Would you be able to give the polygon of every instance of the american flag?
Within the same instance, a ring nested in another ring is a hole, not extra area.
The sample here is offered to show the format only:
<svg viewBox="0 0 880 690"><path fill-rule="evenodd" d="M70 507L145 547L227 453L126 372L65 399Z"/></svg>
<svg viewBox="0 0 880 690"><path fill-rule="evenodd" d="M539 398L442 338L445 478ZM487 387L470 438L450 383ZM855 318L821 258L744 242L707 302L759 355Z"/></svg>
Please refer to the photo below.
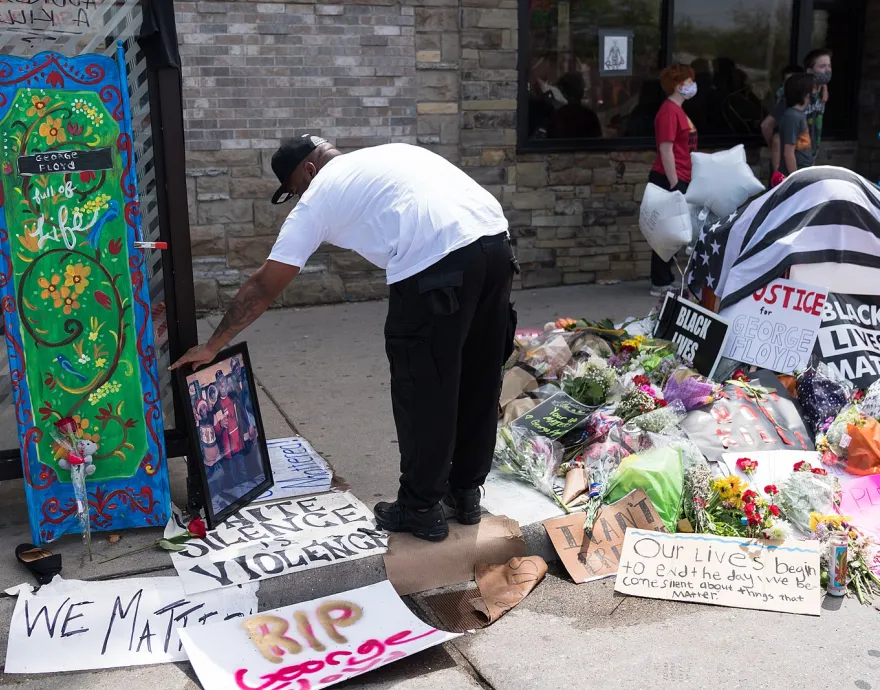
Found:
<svg viewBox="0 0 880 690"><path fill-rule="evenodd" d="M793 265L830 262L880 267L880 188L857 174L842 168L824 166L804 169L791 175L780 185L734 212L701 230L684 277L692 292L699 296L704 286L710 288L721 300L720 309L732 305L782 275Z"/></svg>

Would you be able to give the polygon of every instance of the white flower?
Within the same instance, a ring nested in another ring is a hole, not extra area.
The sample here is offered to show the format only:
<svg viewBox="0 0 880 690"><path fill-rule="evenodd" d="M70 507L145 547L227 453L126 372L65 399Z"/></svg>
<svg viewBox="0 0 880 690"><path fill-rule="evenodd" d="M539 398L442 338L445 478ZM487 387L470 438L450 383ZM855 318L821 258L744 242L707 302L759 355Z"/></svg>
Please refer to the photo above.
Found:
<svg viewBox="0 0 880 690"><path fill-rule="evenodd" d="M765 539L783 541L793 538L793 527L788 521L776 518L771 527L764 530L764 535Z"/></svg>
<svg viewBox="0 0 880 690"><path fill-rule="evenodd" d="M85 354L81 354L79 358L79 363L84 364L88 363L90 361L90 357L89 356Z"/></svg>

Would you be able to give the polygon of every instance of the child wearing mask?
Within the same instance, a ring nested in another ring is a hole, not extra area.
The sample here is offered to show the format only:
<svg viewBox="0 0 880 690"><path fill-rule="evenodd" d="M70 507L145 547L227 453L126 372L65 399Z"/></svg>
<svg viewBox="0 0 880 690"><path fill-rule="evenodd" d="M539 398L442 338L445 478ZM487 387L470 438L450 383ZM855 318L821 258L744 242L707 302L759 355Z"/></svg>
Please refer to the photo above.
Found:
<svg viewBox="0 0 880 690"><path fill-rule="evenodd" d="M810 103L811 97L815 89L815 79L813 74L794 74L784 85L784 95L787 107L777 126L777 132L774 136L774 150L777 146L781 153L778 168L772 179L773 186L798 169L813 166L811 130L808 125L806 109Z"/></svg>

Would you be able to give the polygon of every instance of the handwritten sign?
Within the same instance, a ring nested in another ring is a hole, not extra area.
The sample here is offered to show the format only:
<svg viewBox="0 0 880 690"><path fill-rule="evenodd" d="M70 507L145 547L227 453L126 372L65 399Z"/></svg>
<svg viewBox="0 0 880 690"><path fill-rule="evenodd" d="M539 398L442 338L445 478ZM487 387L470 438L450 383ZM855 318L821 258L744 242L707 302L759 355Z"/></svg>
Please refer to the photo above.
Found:
<svg viewBox="0 0 880 690"><path fill-rule="evenodd" d="M839 375L862 389L867 388L880 377L880 296L841 295L830 293L823 309L822 323L814 351L815 355Z"/></svg>
<svg viewBox="0 0 880 690"><path fill-rule="evenodd" d="M313 494L329 491L333 475L327 463L311 446L306 440L300 437L290 437L281 439L269 440L267 444L274 482L274 486L259 496L255 501L260 502Z"/></svg>
<svg viewBox="0 0 880 690"><path fill-rule="evenodd" d="M726 343L722 356L738 361L786 374L802 371L808 366L821 323L822 312L827 296L827 291L808 285L782 279L778 279L720 313L731 325L731 334Z"/></svg>
<svg viewBox="0 0 880 690"><path fill-rule="evenodd" d="M49 151L18 157L17 162L20 175L25 176L41 175L51 173L61 173L108 170L113 168L112 152L110 148L102 148L98 149L78 151L74 150Z"/></svg>
<svg viewBox="0 0 880 690"><path fill-rule="evenodd" d="M22 31L31 32L38 36L42 33L83 34L96 24L101 24L97 17L102 0L55 0L39 2L32 0L3 0L0 4L0 30Z"/></svg>
<svg viewBox="0 0 880 690"><path fill-rule="evenodd" d="M570 431L580 426L586 422L592 412L591 408L581 404L563 392L559 392L549 398L512 422L512 425L528 429L540 435L553 440L561 438Z"/></svg>
<svg viewBox="0 0 880 690"><path fill-rule="evenodd" d="M31 585L21 585L11 622L5 669L6 673L44 673L153 664L187 660L177 630L202 626L215 621L241 620L257 612L257 585L252 585L191 596L185 594L180 580L175 577L137 578L96 582L56 579L34 593Z"/></svg>
<svg viewBox="0 0 880 690"><path fill-rule="evenodd" d="M855 477L849 474L839 477L842 491L839 509L840 514L848 516L852 519L853 523L867 534L880 542L880 476Z"/></svg>
<svg viewBox="0 0 880 690"><path fill-rule="evenodd" d="M318 690L359 675L460 636L438 630L423 623L412 614L387 580L376 584L335 595L265 612L239 620L221 622L198 629L191 627L181 631L181 638L196 673L204 688L237 688L241 690L281 690L294 687Z"/></svg>
<svg viewBox="0 0 880 690"><path fill-rule="evenodd" d="M372 514L367 507L351 494L344 492L251 505L230 518L202 539L189 541L183 551L172 553L172 561L188 594L255 581L384 553L387 549L387 534L376 529Z"/></svg>
<svg viewBox="0 0 880 690"><path fill-rule="evenodd" d="M707 310L680 297L667 293L654 334L658 338L670 341L676 345L678 356L693 363L695 369L701 374L709 378L713 375L725 345L729 328L726 320Z"/></svg>
<svg viewBox="0 0 880 690"><path fill-rule="evenodd" d="M820 542L812 541L779 543L739 538L718 537L706 534L662 534L630 528L626 534L614 591L635 596L819 616L821 603L819 578L820 556Z"/></svg>
<svg viewBox="0 0 880 690"><path fill-rule="evenodd" d="M580 511L544 522L544 526L558 555L575 583L583 583L608 577L617 573L625 534L628 528L634 527L648 530L665 531L663 523L650 500L642 489L637 489L615 503L603 507L597 516L591 539L585 543L584 513Z"/></svg>

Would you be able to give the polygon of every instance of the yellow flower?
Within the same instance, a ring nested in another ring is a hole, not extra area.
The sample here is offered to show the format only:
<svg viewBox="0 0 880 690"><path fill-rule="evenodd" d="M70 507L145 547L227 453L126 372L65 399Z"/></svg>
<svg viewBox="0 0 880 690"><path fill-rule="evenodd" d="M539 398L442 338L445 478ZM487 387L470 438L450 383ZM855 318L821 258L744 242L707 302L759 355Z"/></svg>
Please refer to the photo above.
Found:
<svg viewBox="0 0 880 690"><path fill-rule="evenodd" d="M32 117L43 112L50 101L48 96L41 98L37 96L31 96L32 106L27 111L27 116Z"/></svg>
<svg viewBox="0 0 880 690"><path fill-rule="evenodd" d="M90 422L88 419L84 419L79 415L74 415L73 418L77 425L76 435L83 440L89 440L97 443L100 439L100 433L91 433L88 431L90 427Z"/></svg>
<svg viewBox="0 0 880 690"><path fill-rule="evenodd" d="M77 294L70 291L68 287L61 287L61 294L63 306L63 314L68 315L74 310L79 309L80 305L77 299Z"/></svg>
<svg viewBox="0 0 880 690"><path fill-rule="evenodd" d="M66 136L62 128L62 123L60 118L54 118L48 117L45 121L40 124L39 130L39 134L45 138L47 144L51 145L57 142L62 143L66 140Z"/></svg>
<svg viewBox="0 0 880 690"><path fill-rule="evenodd" d="M101 357L103 358L99 358L95 361L95 365L99 368L103 368L106 363L106 358Z"/></svg>
<svg viewBox="0 0 880 690"><path fill-rule="evenodd" d="M72 287L77 295L82 294L88 285L88 277L91 271L91 267L85 266L81 263L73 265L67 265L65 272L65 286Z"/></svg>
<svg viewBox="0 0 880 690"><path fill-rule="evenodd" d="M93 332L90 332L88 337L90 341L96 341L99 335L99 333L95 331L91 331Z"/></svg>
<svg viewBox="0 0 880 690"><path fill-rule="evenodd" d="M736 508L741 508L743 504L742 496L745 486L741 479L735 476L730 476L725 478L714 480L713 487L718 493L722 501Z"/></svg>
<svg viewBox="0 0 880 690"><path fill-rule="evenodd" d="M60 281L60 276L56 275L51 275L51 281L43 277L38 278L38 285L42 288L41 297L43 299L47 299L51 296L53 298L55 307L61 307L62 299L57 286Z"/></svg>

